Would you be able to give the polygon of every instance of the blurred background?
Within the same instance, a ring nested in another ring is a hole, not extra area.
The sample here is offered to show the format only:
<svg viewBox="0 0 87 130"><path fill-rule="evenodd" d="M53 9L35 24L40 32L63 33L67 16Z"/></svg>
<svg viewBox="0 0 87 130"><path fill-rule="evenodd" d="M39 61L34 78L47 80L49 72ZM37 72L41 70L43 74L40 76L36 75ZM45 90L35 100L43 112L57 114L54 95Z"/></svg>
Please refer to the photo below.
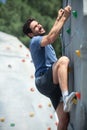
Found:
<svg viewBox="0 0 87 130"><path fill-rule="evenodd" d="M43 25L47 32L49 32L56 18L58 10L60 9L62 4L62 0L44 0L46 1L40 0L9 0L0 0L0 31L16 36L27 48L29 45L29 38L25 36L24 35L22 31L22 27L25 21L30 17L36 18L39 22ZM55 43L58 43L53 45L56 51L57 55L57 57L60 57L61 55L61 43L60 38L58 38Z"/></svg>

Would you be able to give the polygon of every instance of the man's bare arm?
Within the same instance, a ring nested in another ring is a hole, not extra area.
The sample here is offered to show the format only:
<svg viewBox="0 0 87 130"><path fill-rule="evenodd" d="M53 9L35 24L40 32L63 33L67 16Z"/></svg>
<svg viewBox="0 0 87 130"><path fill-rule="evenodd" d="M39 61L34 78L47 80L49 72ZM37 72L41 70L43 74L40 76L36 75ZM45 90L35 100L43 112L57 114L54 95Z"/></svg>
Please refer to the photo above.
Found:
<svg viewBox="0 0 87 130"><path fill-rule="evenodd" d="M69 6L65 7L64 11L62 10L59 11L60 16L59 14L52 28L48 34L49 35L45 35L42 40L41 42L41 46L45 46L49 44L49 43L53 43L57 38L60 33L61 30L64 24L70 15L71 9L71 8L71 7Z"/></svg>

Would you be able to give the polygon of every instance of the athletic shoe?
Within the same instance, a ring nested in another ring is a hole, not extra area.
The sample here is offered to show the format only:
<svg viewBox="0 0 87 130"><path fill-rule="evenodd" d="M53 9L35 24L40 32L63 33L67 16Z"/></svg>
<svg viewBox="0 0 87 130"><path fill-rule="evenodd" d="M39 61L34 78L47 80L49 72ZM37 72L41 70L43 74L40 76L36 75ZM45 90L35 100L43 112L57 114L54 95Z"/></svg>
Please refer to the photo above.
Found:
<svg viewBox="0 0 87 130"><path fill-rule="evenodd" d="M72 101L75 96L75 94L77 93L73 92L72 93L64 98L64 111L66 112L70 112L71 108L72 108L73 102Z"/></svg>

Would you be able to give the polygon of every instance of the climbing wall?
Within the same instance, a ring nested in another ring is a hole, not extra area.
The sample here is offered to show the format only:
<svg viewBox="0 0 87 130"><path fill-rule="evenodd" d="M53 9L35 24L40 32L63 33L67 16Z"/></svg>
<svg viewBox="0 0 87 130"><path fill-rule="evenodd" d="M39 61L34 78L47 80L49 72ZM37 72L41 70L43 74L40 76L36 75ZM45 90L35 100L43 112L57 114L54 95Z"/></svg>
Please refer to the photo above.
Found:
<svg viewBox="0 0 87 130"><path fill-rule="evenodd" d="M63 55L65 55L69 57L70 58L69 71L69 91L78 91L80 94L80 98L77 103L73 105L73 108L70 113L70 122L68 130L87 130L87 124L86 126L87 116L87 98L86 100L87 94L87 0L63 0L63 7L64 7L69 4L72 7L71 16L66 23L64 27L61 35L61 39L63 48Z"/></svg>
<svg viewBox="0 0 87 130"><path fill-rule="evenodd" d="M0 32L0 130L55 130L57 129L58 121L56 114L49 99L43 95L40 94L37 90L34 83L34 68L29 50L29 49L26 48L16 37Z"/></svg>

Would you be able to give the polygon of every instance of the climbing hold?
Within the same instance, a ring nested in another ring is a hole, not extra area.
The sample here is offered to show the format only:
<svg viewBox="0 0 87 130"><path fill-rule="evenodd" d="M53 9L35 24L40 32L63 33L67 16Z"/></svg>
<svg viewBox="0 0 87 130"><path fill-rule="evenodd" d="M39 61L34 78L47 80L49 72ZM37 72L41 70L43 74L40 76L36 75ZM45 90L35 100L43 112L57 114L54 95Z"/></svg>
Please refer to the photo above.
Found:
<svg viewBox="0 0 87 130"><path fill-rule="evenodd" d="M75 98L71 101L75 104L77 104L77 98Z"/></svg>
<svg viewBox="0 0 87 130"><path fill-rule="evenodd" d="M75 52L78 57L82 56L81 55L81 54L80 50L76 50Z"/></svg>
<svg viewBox="0 0 87 130"><path fill-rule="evenodd" d="M8 67L11 68L13 67L9 64Z"/></svg>
<svg viewBox="0 0 87 130"><path fill-rule="evenodd" d="M22 45L19 45L20 48L22 48Z"/></svg>
<svg viewBox="0 0 87 130"><path fill-rule="evenodd" d="M34 78L33 74L32 76L31 74L30 78Z"/></svg>
<svg viewBox="0 0 87 130"><path fill-rule="evenodd" d="M50 116L51 120L53 117L52 113Z"/></svg>
<svg viewBox="0 0 87 130"><path fill-rule="evenodd" d="M31 92L34 92L35 90L32 86L30 89Z"/></svg>
<svg viewBox="0 0 87 130"><path fill-rule="evenodd" d="M5 48L8 50L10 50L10 47L8 46Z"/></svg>
<svg viewBox="0 0 87 130"><path fill-rule="evenodd" d="M4 122L5 120L4 116L3 118L2 116L0 119L0 122Z"/></svg>
<svg viewBox="0 0 87 130"><path fill-rule="evenodd" d="M22 59L22 62L25 62L25 59Z"/></svg>
<svg viewBox="0 0 87 130"><path fill-rule="evenodd" d="M58 122L55 122L55 125L58 126Z"/></svg>
<svg viewBox="0 0 87 130"><path fill-rule="evenodd" d="M42 108L42 105L40 104L37 106L40 108Z"/></svg>
<svg viewBox="0 0 87 130"><path fill-rule="evenodd" d="M49 128L48 126L47 130L51 130L50 126Z"/></svg>
<svg viewBox="0 0 87 130"><path fill-rule="evenodd" d="M75 18L77 18L78 14L77 16L77 11L73 10L72 13Z"/></svg>
<svg viewBox="0 0 87 130"><path fill-rule="evenodd" d="M30 112L29 115L30 117L34 117L34 112Z"/></svg>
<svg viewBox="0 0 87 130"><path fill-rule="evenodd" d="M15 123L11 123L10 126L13 127L15 126Z"/></svg>
<svg viewBox="0 0 87 130"><path fill-rule="evenodd" d="M78 92L76 92L76 97L79 99L81 99L81 94Z"/></svg>
<svg viewBox="0 0 87 130"><path fill-rule="evenodd" d="M69 28L65 31L69 34L71 33L71 29Z"/></svg>
<svg viewBox="0 0 87 130"><path fill-rule="evenodd" d="M29 54L26 54L26 57L29 57Z"/></svg>
<svg viewBox="0 0 87 130"><path fill-rule="evenodd" d="M48 103L48 106L51 107L51 103Z"/></svg>

